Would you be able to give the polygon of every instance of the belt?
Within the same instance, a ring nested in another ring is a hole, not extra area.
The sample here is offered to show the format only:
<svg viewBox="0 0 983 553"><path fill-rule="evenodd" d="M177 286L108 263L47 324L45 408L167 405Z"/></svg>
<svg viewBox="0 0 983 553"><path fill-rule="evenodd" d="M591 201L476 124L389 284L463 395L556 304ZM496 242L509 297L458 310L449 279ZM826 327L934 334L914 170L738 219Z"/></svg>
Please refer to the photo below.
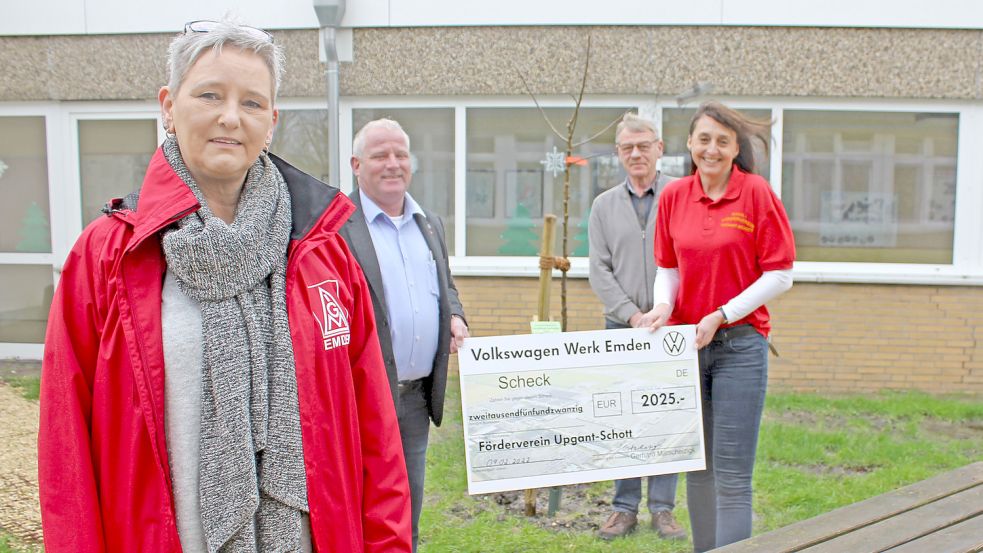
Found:
<svg viewBox="0 0 983 553"><path fill-rule="evenodd" d="M425 379L421 378L420 379L410 380L402 380L398 381L397 386L400 391L404 390L408 390L414 388L422 386L423 380Z"/></svg>
<svg viewBox="0 0 983 553"><path fill-rule="evenodd" d="M719 328L711 341L723 341L751 335L755 334L759 334L755 328L750 324L743 324L724 328Z"/></svg>
<svg viewBox="0 0 983 553"><path fill-rule="evenodd" d="M712 340L714 342L722 342L729 339L734 339L755 334L761 334L750 324L742 324L731 327L721 328L717 330ZM769 336L766 340L770 351L777 357L779 357L779 353Z"/></svg>

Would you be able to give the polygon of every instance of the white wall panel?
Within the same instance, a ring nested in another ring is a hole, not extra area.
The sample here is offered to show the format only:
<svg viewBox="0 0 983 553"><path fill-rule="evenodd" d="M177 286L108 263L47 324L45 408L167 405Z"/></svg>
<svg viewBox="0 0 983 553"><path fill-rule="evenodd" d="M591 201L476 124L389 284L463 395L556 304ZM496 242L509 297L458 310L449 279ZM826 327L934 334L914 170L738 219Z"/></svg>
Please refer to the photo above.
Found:
<svg viewBox="0 0 983 553"><path fill-rule="evenodd" d="M89 0L86 4L87 32L95 34L126 32L168 32L180 30L186 21L201 19L221 19L227 14L244 23L258 27L272 29L295 28L314 28L319 26L310 0L279 0L275 2L248 0L218 0L207 2L196 0L169 0L165 2L149 2L145 0Z"/></svg>
<svg viewBox="0 0 983 553"><path fill-rule="evenodd" d="M0 35L80 34L85 32L84 26L85 4L84 0L50 0L42 2L36 2L20 0L0 0Z"/></svg>
<svg viewBox="0 0 983 553"><path fill-rule="evenodd" d="M553 0L530 2L526 0L465 1L455 0L389 0L391 7L391 25L396 26L510 25L678 25L719 24L722 0L690 0L682 3L677 0L609 0L605 2L586 0Z"/></svg>
<svg viewBox="0 0 983 553"><path fill-rule="evenodd" d="M392 0L346 0L346 11L341 25L347 27L387 27L391 25L390 13ZM429 2L417 1L417 9L430 13L428 6ZM462 0L462 4L467 4L471 0Z"/></svg>
<svg viewBox="0 0 983 553"><path fill-rule="evenodd" d="M721 19L725 25L803 26L856 27L945 28L983 28L983 5L977 0L936 0L928 4L922 0L827 0L820 2L761 0L723 0Z"/></svg>
<svg viewBox="0 0 983 553"><path fill-rule="evenodd" d="M198 0L169 0L165 2L146 0L51 0L44 2L34 2L19 0L0 0L0 35L75 34L108 34L174 32L180 30L187 21L201 19L220 19L227 14L247 24L268 29L317 28L318 23L310 0L278 0L274 2L254 0L217 0L206 2Z"/></svg>
<svg viewBox="0 0 983 553"><path fill-rule="evenodd" d="M627 0L536 0L348 0L343 27L510 25L733 25L947 28L983 28L983 3L976 0L938 0L929 6L918 0L830 0L823 2L790 2L786 0ZM209 2L193 0L49 0L42 2L0 0L0 35L84 34L174 32L191 19L220 18L228 12L246 23L270 29L313 28L318 26L310 0L216 0Z"/></svg>

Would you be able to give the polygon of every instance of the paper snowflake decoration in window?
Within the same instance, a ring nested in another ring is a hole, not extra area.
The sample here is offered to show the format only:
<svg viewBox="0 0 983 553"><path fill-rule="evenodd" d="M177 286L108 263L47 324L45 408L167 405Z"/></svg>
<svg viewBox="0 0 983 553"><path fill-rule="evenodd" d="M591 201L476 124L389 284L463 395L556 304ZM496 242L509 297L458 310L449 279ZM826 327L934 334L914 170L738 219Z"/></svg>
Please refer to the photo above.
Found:
<svg viewBox="0 0 983 553"><path fill-rule="evenodd" d="M565 170L565 154L562 152L558 152L555 145L552 152L547 152L545 159L539 162L544 166L546 172L552 172L554 178L561 172Z"/></svg>

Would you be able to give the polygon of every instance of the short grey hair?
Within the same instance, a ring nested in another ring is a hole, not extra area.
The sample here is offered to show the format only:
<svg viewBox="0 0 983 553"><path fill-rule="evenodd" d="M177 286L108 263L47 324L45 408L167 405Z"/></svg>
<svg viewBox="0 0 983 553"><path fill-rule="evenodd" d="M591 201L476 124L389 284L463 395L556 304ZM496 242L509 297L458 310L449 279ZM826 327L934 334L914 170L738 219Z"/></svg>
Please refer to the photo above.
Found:
<svg viewBox="0 0 983 553"><path fill-rule="evenodd" d="M247 31L239 24L226 18L216 22L214 28L207 32L196 32L190 31L179 35L172 40L168 49L168 69L169 75L168 86L172 94L176 94L189 70L203 53L214 50L219 54L224 46L231 46L243 51L251 51L260 57L269 68L273 85L272 97L275 101L284 70L284 57L282 48L271 41L262 39Z"/></svg>
<svg viewBox="0 0 983 553"><path fill-rule="evenodd" d="M622 119L617 125L615 135L616 140L625 129L634 132L652 132L656 140L660 139L659 133L655 123L651 120L640 116L632 112L627 112Z"/></svg>
<svg viewBox="0 0 983 553"><path fill-rule="evenodd" d="M357 158L361 158L363 153L365 141L365 136L368 131L378 128L381 128L398 131L402 134L408 151L410 148L410 139L408 135L398 122L394 120L386 118L381 118L366 123L356 134L353 140L352 155Z"/></svg>

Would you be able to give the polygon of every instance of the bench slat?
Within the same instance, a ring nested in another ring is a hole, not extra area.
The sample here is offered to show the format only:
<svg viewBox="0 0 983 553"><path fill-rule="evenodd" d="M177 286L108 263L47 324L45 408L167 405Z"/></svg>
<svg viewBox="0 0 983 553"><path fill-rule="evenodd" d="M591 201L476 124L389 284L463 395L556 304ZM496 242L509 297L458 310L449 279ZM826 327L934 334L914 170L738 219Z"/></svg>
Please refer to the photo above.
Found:
<svg viewBox="0 0 983 553"><path fill-rule="evenodd" d="M756 553L761 551L793 553L875 523L905 511L924 505L983 483L983 462L977 462L946 473L857 503L851 504L807 520L801 521L779 529L732 544L716 550L721 553Z"/></svg>
<svg viewBox="0 0 983 553"><path fill-rule="evenodd" d="M975 553L983 550L983 515L973 518L930 535L926 536L889 550L887 553L922 553L926 552L941 553Z"/></svg>
<svg viewBox="0 0 983 553"><path fill-rule="evenodd" d="M983 514L983 484L927 504L806 549L802 553L841 553L846 551L857 552L864 551L877 552L884 551L918 538L932 534L977 515Z"/></svg>

